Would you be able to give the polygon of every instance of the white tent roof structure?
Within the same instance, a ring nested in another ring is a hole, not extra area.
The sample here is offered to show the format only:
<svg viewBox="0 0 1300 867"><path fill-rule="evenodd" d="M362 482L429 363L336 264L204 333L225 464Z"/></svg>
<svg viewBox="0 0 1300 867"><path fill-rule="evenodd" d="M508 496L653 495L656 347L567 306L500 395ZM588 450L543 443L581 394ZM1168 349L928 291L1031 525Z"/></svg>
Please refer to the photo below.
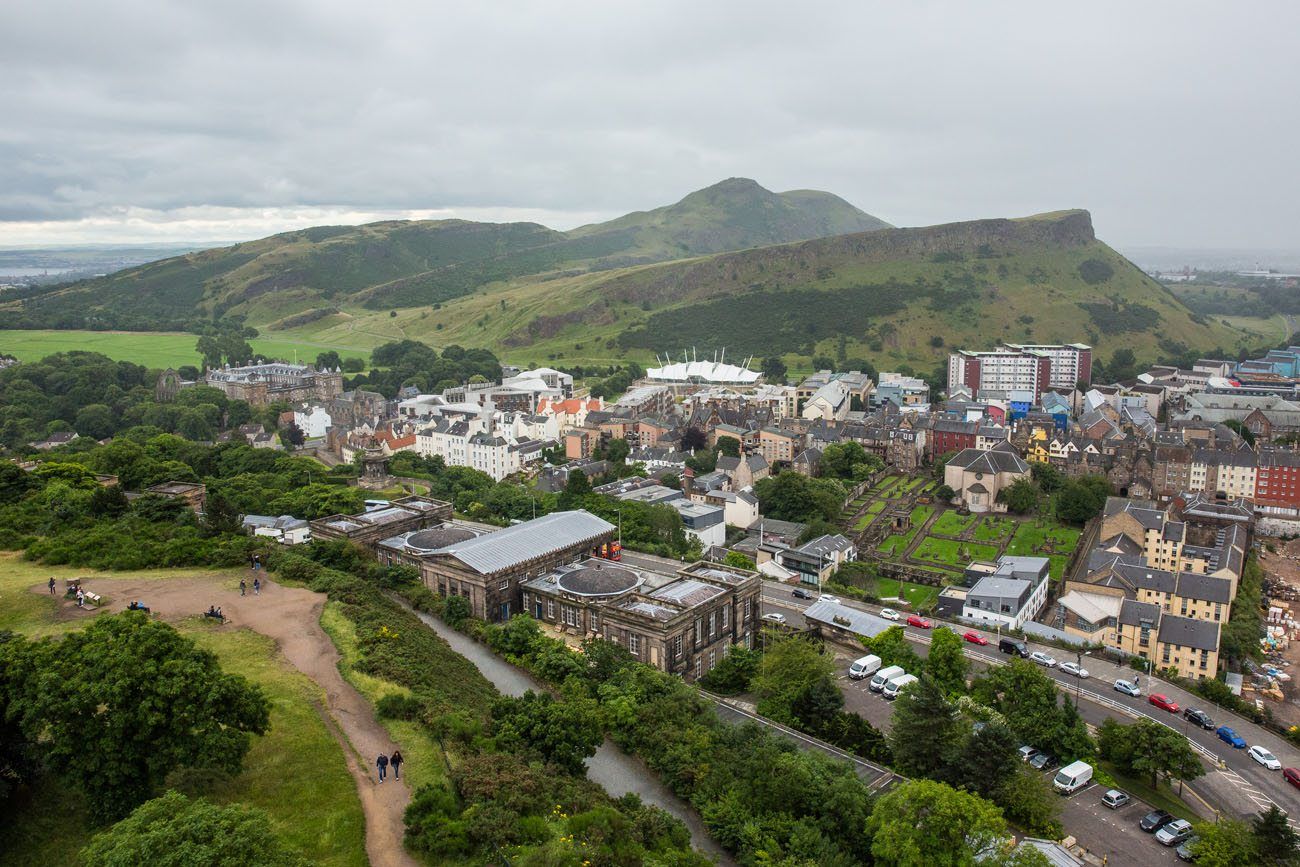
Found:
<svg viewBox="0 0 1300 867"><path fill-rule="evenodd" d="M674 382L696 382L720 384L737 384L752 385L758 381L760 374L747 368L747 363L740 365L729 364L724 362L725 350L721 359L716 357L712 360L684 359L680 362L672 362L665 357L663 366L647 369L647 376L651 381Z"/></svg>

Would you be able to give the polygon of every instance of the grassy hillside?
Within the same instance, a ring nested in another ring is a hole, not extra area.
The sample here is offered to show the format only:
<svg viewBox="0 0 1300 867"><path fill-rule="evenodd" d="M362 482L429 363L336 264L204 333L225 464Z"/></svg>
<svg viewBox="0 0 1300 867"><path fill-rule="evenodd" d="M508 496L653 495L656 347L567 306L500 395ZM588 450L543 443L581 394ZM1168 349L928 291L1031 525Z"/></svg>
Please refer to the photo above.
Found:
<svg viewBox="0 0 1300 867"><path fill-rule="evenodd" d="M552 278L690 256L881 228L887 225L830 194L809 191L775 194L747 179L729 179L663 208L564 233L531 223L492 224L461 221L391 221L352 227L320 227L176 257L50 290L41 290L0 303L0 323L12 327L109 327L157 330L180 329L206 319L238 314L254 324L292 328L329 316L348 305L377 310L436 305L471 294L490 284L541 275Z"/></svg>
<svg viewBox="0 0 1300 867"><path fill-rule="evenodd" d="M838 355L865 357L882 367L905 363L927 372L954 346L985 347L997 341L1089 342L1105 357L1123 345L1146 361L1183 346L1232 350L1265 342L1274 329L1251 330L1196 316L1156 282L1094 236L1088 213L1068 211L1022 220L992 220L844 236L596 274L501 284L433 310L402 311L381 326L439 345L448 342L501 347L507 358L522 362L601 362L624 356L649 361L655 352L678 352L693 346L706 353L725 346L733 356L783 354L796 365L813 354ZM345 313L312 329L313 339L326 340L361 327L357 316Z"/></svg>

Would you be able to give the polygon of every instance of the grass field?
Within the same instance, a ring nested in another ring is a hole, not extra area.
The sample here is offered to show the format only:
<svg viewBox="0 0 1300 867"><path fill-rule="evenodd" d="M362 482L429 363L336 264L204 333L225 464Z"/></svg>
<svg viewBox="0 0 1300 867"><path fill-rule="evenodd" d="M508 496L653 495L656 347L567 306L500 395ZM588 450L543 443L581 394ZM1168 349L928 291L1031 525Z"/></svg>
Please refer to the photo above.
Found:
<svg viewBox="0 0 1300 867"><path fill-rule="evenodd" d="M10 354L24 361L34 361L54 353L75 350L96 351L116 360L125 360L151 367L160 368L199 364L201 360L195 349L197 335L174 332L113 332L45 330L2 330L0 334L0 354ZM370 346L354 346L278 336L255 338L251 343L256 351L270 357L312 362L318 353L331 349L337 350L342 357L358 357L368 362Z"/></svg>
<svg viewBox="0 0 1300 867"><path fill-rule="evenodd" d="M1061 579L1070 555L1077 545L1081 533L1079 529L1054 523L1039 527L1035 521L1020 524L1005 552L1010 555L1027 556L1048 556L1050 563L1050 574L1053 579ZM1046 550L1050 544L1052 551Z"/></svg>
<svg viewBox="0 0 1300 867"><path fill-rule="evenodd" d="M267 734L254 740L241 774L218 783L204 796L220 803L245 802L266 810L279 834L299 850L311 863L349 867L365 865L364 822L358 797L340 748L315 711L315 705L324 701L318 686L283 661L271 640L246 630L217 631L201 622L177 623L179 630L218 655L225 670L243 675L263 688L271 702L271 727ZM76 853L93 835L79 794L49 780L20 798L0 820L0 850L3 863L36 867L77 863ZM27 590L53 576L58 579L99 574L91 570L29 564L10 552L0 555L0 627L31 636L57 635L81 627L86 621L55 621L56 599ZM112 577L184 577L214 573L197 570L170 570L165 572L113 573Z"/></svg>
<svg viewBox="0 0 1300 867"><path fill-rule="evenodd" d="M907 582L900 582L895 579L881 578L876 581L877 594L881 599L900 598L905 600L914 609L937 601L939 590L935 587Z"/></svg>
<svg viewBox="0 0 1300 867"><path fill-rule="evenodd" d="M973 560L992 561L997 555L997 548L966 542L962 542L932 537L926 537L911 555L915 559L962 568Z"/></svg>
<svg viewBox="0 0 1300 867"><path fill-rule="evenodd" d="M1011 519L998 517L991 515L986 515L974 532L973 538L978 541L987 542L998 542L1011 536L1017 528L1017 522Z"/></svg>
<svg viewBox="0 0 1300 867"><path fill-rule="evenodd" d="M942 535L957 536L969 528L976 519L977 515L962 515L955 510L948 510L939 517L930 528L932 532Z"/></svg>

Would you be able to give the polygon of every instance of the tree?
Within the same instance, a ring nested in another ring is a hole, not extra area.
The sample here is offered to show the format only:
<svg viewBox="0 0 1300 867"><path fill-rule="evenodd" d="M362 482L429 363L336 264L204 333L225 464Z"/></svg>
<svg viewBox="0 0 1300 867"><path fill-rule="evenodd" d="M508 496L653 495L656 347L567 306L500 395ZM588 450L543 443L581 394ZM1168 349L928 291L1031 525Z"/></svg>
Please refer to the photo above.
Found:
<svg viewBox="0 0 1300 867"><path fill-rule="evenodd" d="M936 500L942 502L950 502L955 498L956 494L955 490L946 484L937 487L934 494Z"/></svg>
<svg viewBox="0 0 1300 867"><path fill-rule="evenodd" d="M1268 810L1262 812L1251 822L1251 831L1257 853L1263 861L1281 865L1292 863L1300 844L1300 835L1289 825L1287 816L1275 803L1271 803Z"/></svg>
<svg viewBox="0 0 1300 867"><path fill-rule="evenodd" d="M1255 438L1253 432L1240 421L1235 419L1228 419L1223 422L1224 426L1228 428L1240 436L1249 446L1254 447L1255 443Z"/></svg>
<svg viewBox="0 0 1300 867"><path fill-rule="evenodd" d="M860 639L866 649L881 658L883 666L900 666L909 671L919 671L922 666L921 659L913 650L902 626L896 625L888 628L883 632L871 638Z"/></svg>
<svg viewBox="0 0 1300 867"><path fill-rule="evenodd" d="M1002 808L1007 819L1032 834L1050 839L1060 839L1063 835L1060 819L1060 798L1052 789L1047 778L1022 763L1018 763L1019 767L999 786L992 799Z"/></svg>
<svg viewBox="0 0 1300 867"><path fill-rule="evenodd" d="M88 404L78 411L73 426L79 435L98 440L108 437L115 431L116 427L112 411L109 407L103 404Z"/></svg>
<svg viewBox="0 0 1300 867"><path fill-rule="evenodd" d="M1004 665L991 668L985 676L976 679L971 688L971 695L976 701L1001 713L1010 727L1021 741L1049 748L1058 732L1060 717L1057 688L1054 681L1041 672L1040 668L1027 660L1016 658Z"/></svg>
<svg viewBox="0 0 1300 867"><path fill-rule="evenodd" d="M1136 359L1132 350L1128 348L1122 348L1115 351L1110 362L1105 368L1109 379L1114 382L1119 382L1132 379L1137 375Z"/></svg>
<svg viewBox="0 0 1300 867"><path fill-rule="evenodd" d="M750 570L756 569L754 560L743 554L737 551L728 551L723 560L724 564L736 568Z"/></svg>
<svg viewBox="0 0 1300 867"><path fill-rule="evenodd" d="M691 426L682 431L682 450L689 452L697 451L705 448L707 444L707 434L699 428L694 426Z"/></svg>
<svg viewBox="0 0 1300 867"><path fill-rule="evenodd" d="M1084 523L1100 513L1110 492L1109 484L1103 476L1091 476L1080 479L1071 479L1065 482L1057 495L1056 506L1057 515L1061 520L1074 523Z"/></svg>
<svg viewBox="0 0 1300 867"><path fill-rule="evenodd" d="M888 739L894 758L894 767L902 774L944 779L953 763L954 752L960 744L962 723L954 706L931 677L922 674L921 679L901 692L896 699Z"/></svg>
<svg viewBox="0 0 1300 867"><path fill-rule="evenodd" d="M828 730L844 707L844 696L834 678L829 675L825 675L807 685L795 697L791 705L793 716L800 728L815 734L822 734Z"/></svg>
<svg viewBox="0 0 1300 867"><path fill-rule="evenodd" d="M215 434L213 426L202 411L197 408L191 407L184 409L181 413L177 427L177 432L187 439L194 441L211 441Z"/></svg>
<svg viewBox="0 0 1300 867"><path fill-rule="evenodd" d="M86 792L93 814L108 817L122 815L151 796L169 772L180 767L216 767L236 774L250 745L250 735L267 731L270 705L260 689L239 676L222 672L215 655L197 646L168 625L137 611L97 618L87 628L58 640L46 639L27 646L28 668L19 686L17 702L12 706L29 741L41 743L48 764L60 775Z"/></svg>
<svg viewBox="0 0 1300 867"><path fill-rule="evenodd" d="M1132 725L1124 726L1107 719L1098 730L1098 749L1101 756L1128 770L1147 776L1153 789L1161 775L1187 780L1194 779L1204 774L1204 768L1184 736L1175 730L1149 719L1141 719Z"/></svg>
<svg viewBox="0 0 1300 867"><path fill-rule="evenodd" d="M348 373L358 373L365 369L365 363L363 359L355 357L349 357L342 360L342 371Z"/></svg>
<svg viewBox="0 0 1300 867"><path fill-rule="evenodd" d="M933 631L931 646L925 665L925 671L943 693L949 696L964 693L966 688L966 676L969 669L969 661L964 654L963 640L948 628L940 628Z"/></svg>
<svg viewBox="0 0 1300 867"><path fill-rule="evenodd" d="M290 423L287 427L281 430L279 434L283 445L290 448L294 448L301 447L305 441L305 436L303 430L295 423Z"/></svg>
<svg viewBox="0 0 1300 867"><path fill-rule="evenodd" d="M460 596L449 596L444 602L442 617L452 628L458 628L472 615L472 609L469 600Z"/></svg>
<svg viewBox="0 0 1300 867"><path fill-rule="evenodd" d="M1009 511L1018 514L1025 514L1035 509L1038 501L1039 491L1035 484L1028 478L1019 478L1012 485L999 492L1003 497Z"/></svg>
<svg viewBox="0 0 1300 867"><path fill-rule="evenodd" d="M741 442L732 436L718 436L716 442L716 446L718 454L733 457L739 457L741 452Z"/></svg>
<svg viewBox="0 0 1300 867"><path fill-rule="evenodd" d="M756 695L758 711L762 714L783 723L791 723L794 718L792 705L796 697L814 682L824 677L834 676L834 659L813 642L801 637L792 636L774 641L768 645L752 681L752 688Z"/></svg>
<svg viewBox="0 0 1300 867"><path fill-rule="evenodd" d="M630 446L626 439L622 438L612 438L605 447L605 456L612 464L620 464L625 461L630 452Z"/></svg>
<svg viewBox="0 0 1300 867"><path fill-rule="evenodd" d="M976 796L956 790L942 783L926 780L914 780L899 785L878 800L867 822L867 834L872 839L871 850L876 864L915 867L922 865L962 867L976 863L976 856L996 847L1007 833L1006 823L994 805Z"/></svg>
<svg viewBox="0 0 1300 867"><path fill-rule="evenodd" d="M318 354L315 361L315 365L318 369L327 370L333 370L342 366L342 361L337 351L333 350L329 350Z"/></svg>
<svg viewBox="0 0 1300 867"><path fill-rule="evenodd" d="M494 733L499 744L505 748L518 752L534 752L572 775L585 774L584 760L593 755L603 739L599 708L593 700L579 698L557 699L549 693L535 693L530 690L519 698L504 697L493 703Z"/></svg>
<svg viewBox="0 0 1300 867"><path fill-rule="evenodd" d="M746 648L741 645L733 645L720 661L698 681L704 688L725 695L734 695L748 690L752 679L757 670L762 655L760 651Z"/></svg>
<svg viewBox="0 0 1300 867"><path fill-rule="evenodd" d="M586 473L579 469L572 469L568 475L565 487L558 500L558 507L562 510L573 508L580 504L583 499L592 493L592 487Z"/></svg>
<svg viewBox="0 0 1300 867"><path fill-rule="evenodd" d="M1259 859L1255 840L1250 826L1244 822L1222 817L1216 822L1200 822L1195 825L1194 832L1198 839L1191 848L1196 863L1202 867L1236 867L1240 865L1256 863Z"/></svg>
<svg viewBox="0 0 1300 867"><path fill-rule="evenodd" d="M950 770L953 784L990 799L1010 777L1016 773L1022 765L1018 753L1020 741L1005 723L994 720L982 724L967 740Z"/></svg>
<svg viewBox="0 0 1300 867"><path fill-rule="evenodd" d="M762 361L761 366L761 371L765 380L769 383L774 384L785 384L787 373L787 367L780 356L769 356Z"/></svg>
<svg viewBox="0 0 1300 867"><path fill-rule="evenodd" d="M280 841L273 831L268 816L261 810L242 804L218 806L201 799L192 800L174 790L143 804L128 816L95 837L81 853L82 861L88 867L116 867L127 864L147 864L159 867L186 867L197 864L231 867L238 865L262 865L266 867L295 867L308 863Z"/></svg>
<svg viewBox="0 0 1300 867"><path fill-rule="evenodd" d="M1030 463L1032 479L1044 493L1050 494L1060 489L1064 481L1064 477L1057 468L1047 463L1035 461Z"/></svg>
<svg viewBox="0 0 1300 867"><path fill-rule="evenodd" d="M854 477L854 466L860 464L867 464L868 455L860 444L852 441L829 444L823 451L820 467L822 474L841 479L850 479Z"/></svg>
<svg viewBox="0 0 1300 867"><path fill-rule="evenodd" d="M834 360L828 356L820 355L811 357L811 363L814 369L819 370L835 370L836 366Z"/></svg>
<svg viewBox="0 0 1300 867"><path fill-rule="evenodd" d="M847 493L840 483L833 479L812 479L792 471L785 471L761 480L756 484L754 492L760 503L760 508L764 515L780 520L806 522L818 517L832 522L837 521Z"/></svg>
<svg viewBox="0 0 1300 867"><path fill-rule="evenodd" d="M219 491L211 491L206 496L203 520L208 529L214 533L234 533L239 532L241 528L240 515L227 498ZM117 490L115 486L105 490Z"/></svg>

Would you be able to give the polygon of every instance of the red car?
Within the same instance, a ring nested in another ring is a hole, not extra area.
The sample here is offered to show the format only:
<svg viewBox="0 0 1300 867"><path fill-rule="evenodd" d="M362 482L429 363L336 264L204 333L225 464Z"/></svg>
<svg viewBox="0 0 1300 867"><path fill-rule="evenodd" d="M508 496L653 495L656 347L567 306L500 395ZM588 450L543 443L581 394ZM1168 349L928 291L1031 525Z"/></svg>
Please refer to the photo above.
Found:
<svg viewBox="0 0 1300 867"><path fill-rule="evenodd" d="M1294 768L1285 768L1283 771L1283 778L1288 782L1296 787L1300 788L1300 769Z"/></svg>
<svg viewBox="0 0 1300 867"><path fill-rule="evenodd" d="M910 626L924 629L928 629L932 627L932 623L927 619L918 615L909 615L906 622Z"/></svg>
<svg viewBox="0 0 1300 867"><path fill-rule="evenodd" d="M985 646L989 644L989 640L973 631L968 631L963 634L964 641L981 646Z"/></svg>
<svg viewBox="0 0 1300 867"><path fill-rule="evenodd" d="M1152 694L1149 698L1149 703L1172 713L1177 713L1180 709L1178 704L1174 702L1164 695L1160 694Z"/></svg>

